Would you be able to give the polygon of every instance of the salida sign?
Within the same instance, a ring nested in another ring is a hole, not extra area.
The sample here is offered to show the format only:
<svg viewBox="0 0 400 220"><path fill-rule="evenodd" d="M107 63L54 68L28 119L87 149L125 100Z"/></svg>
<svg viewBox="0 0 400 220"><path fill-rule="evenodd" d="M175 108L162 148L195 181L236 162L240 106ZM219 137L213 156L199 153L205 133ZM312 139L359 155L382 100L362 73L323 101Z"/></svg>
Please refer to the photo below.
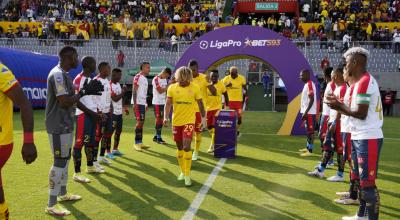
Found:
<svg viewBox="0 0 400 220"><path fill-rule="evenodd" d="M279 39L254 39L252 40L248 37L243 40L225 40L227 41L212 40L210 41L204 40L199 43L199 47L202 49L219 49L233 47L244 47L242 48L251 47L267 47L280 46L281 44L281 40Z"/></svg>

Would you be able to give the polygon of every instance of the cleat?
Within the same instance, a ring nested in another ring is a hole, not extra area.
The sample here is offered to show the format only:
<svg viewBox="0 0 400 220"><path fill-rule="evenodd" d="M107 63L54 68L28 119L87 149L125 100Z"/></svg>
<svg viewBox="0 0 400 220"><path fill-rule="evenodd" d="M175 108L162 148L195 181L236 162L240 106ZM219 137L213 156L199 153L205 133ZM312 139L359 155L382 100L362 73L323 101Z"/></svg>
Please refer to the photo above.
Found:
<svg viewBox="0 0 400 220"><path fill-rule="evenodd" d="M336 192L336 196L337 195L343 198L346 197L350 197L350 193L348 192Z"/></svg>
<svg viewBox="0 0 400 220"><path fill-rule="evenodd" d="M74 181L81 183L89 183L90 181L90 179L86 177L79 173L74 173L73 178Z"/></svg>
<svg viewBox="0 0 400 220"><path fill-rule="evenodd" d="M142 144L135 144L134 147L135 150L138 151L142 151Z"/></svg>
<svg viewBox="0 0 400 220"><path fill-rule="evenodd" d="M123 156L124 154L118 150L113 150L112 153L114 156Z"/></svg>
<svg viewBox="0 0 400 220"><path fill-rule="evenodd" d="M192 161L197 161L198 159L198 152L197 151L193 151L192 157Z"/></svg>
<svg viewBox="0 0 400 220"><path fill-rule="evenodd" d="M86 172L86 173L90 174L97 173L105 173L105 172L104 170L99 168L95 166L88 166Z"/></svg>
<svg viewBox="0 0 400 220"><path fill-rule="evenodd" d="M147 149L151 147L146 145L141 144L141 148L143 149Z"/></svg>
<svg viewBox="0 0 400 220"><path fill-rule="evenodd" d="M327 165L327 167L331 168L335 166L335 165L334 161L329 161Z"/></svg>
<svg viewBox="0 0 400 220"><path fill-rule="evenodd" d="M111 163L112 162L103 157L99 157L98 159L100 163L107 164L105 165L110 165Z"/></svg>
<svg viewBox="0 0 400 220"><path fill-rule="evenodd" d="M181 172L177 178L178 181L181 181L185 179L185 177L183 173Z"/></svg>
<svg viewBox="0 0 400 220"><path fill-rule="evenodd" d="M115 159L115 156L111 153L107 153L105 157L113 160Z"/></svg>
<svg viewBox="0 0 400 220"><path fill-rule="evenodd" d="M70 211L65 208L61 205L59 204L57 204L51 207L46 207L45 210L46 213L51 215L62 216L70 215L71 213Z"/></svg>
<svg viewBox="0 0 400 220"><path fill-rule="evenodd" d="M361 217L356 214L357 215L352 216L348 216L342 217L342 220L368 220L368 217L366 216Z"/></svg>
<svg viewBox="0 0 400 220"><path fill-rule="evenodd" d="M207 151L209 153L213 153L214 151L214 146L212 143Z"/></svg>
<svg viewBox="0 0 400 220"><path fill-rule="evenodd" d="M303 148L298 150L300 152L308 152L308 149L307 148Z"/></svg>
<svg viewBox="0 0 400 220"><path fill-rule="evenodd" d="M335 202L336 203L344 205L359 205L359 201L357 200L352 199L348 197L346 198L336 199L334 200Z"/></svg>
<svg viewBox="0 0 400 220"><path fill-rule="evenodd" d="M157 136L154 136L153 138L153 142L159 143L158 142Z"/></svg>
<svg viewBox="0 0 400 220"><path fill-rule="evenodd" d="M306 152L305 152L301 154L299 155L303 157L313 156L314 154L308 151Z"/></svg>
<svg viewBox="0 0 400 220"><path fill-rule="evenodd" d="M58 202L71 201L76 201L81 199L81 196L77 195L69 194L67 194L63 196L58 196L57 199Z"/></svg>
<svg viewBox="0 0 400 220"><path fill-rule="evenodd" d="M319 172L317 169L311 172L306 173L309 174L307 175L318 177L322 179L324 177L324 173L323 172Z"/></svg>
<svg viewBox="0 0 400 220"><path fill-rule="evenodd" d="M99 169L104 170L104 167L100 165L98 161L93 162L93 164L95 165L93 166Z"/></svg>
<svg viewBox="0 0 400 220"><path fill-rule="evenodd" d="M190 176L184 176L185 186L191 186L192 184L192 182Z"/></svg>
<svg viewBox="0 0 400 220"><path fill-rule="evenodd" d="M344 177L341 177L337 175L336 175L334 176L333 176L327 179L327 181L334 182L344 182Z"/></svg>
<svg viewBox="0 0 400 220"><path fill-rule="evenodd" d="M162 138L158 138L157 141L157 143L162 144L167 144Z"/></svg>

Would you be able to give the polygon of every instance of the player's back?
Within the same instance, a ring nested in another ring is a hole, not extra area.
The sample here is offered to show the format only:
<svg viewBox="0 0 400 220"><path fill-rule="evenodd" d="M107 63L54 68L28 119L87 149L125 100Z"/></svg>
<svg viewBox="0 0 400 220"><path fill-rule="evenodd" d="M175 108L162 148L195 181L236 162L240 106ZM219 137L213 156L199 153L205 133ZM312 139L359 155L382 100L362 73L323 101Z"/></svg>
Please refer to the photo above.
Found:
<svg viewBox="0 0 400 220"><path fill-rule="evenodd" d="M167 95L168 97L172 98L173 111L173 115L172 122L174 126L181 126L187 124L194 124L195 120L195 116L197 109L193 106L198 104L196 100L201 98L200 90L197 85L190 83L190 85L185 87L181 87L177 82L168 88Z"/></svg>

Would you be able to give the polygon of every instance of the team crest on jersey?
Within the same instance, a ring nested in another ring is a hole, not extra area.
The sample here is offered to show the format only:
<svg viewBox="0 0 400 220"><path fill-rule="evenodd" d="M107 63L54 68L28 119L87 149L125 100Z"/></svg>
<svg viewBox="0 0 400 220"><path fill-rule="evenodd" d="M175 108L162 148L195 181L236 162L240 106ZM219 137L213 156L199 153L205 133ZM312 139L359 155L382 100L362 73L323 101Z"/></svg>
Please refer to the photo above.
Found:
<svg viewBox="0 0 400 220"><path fill-rule="evenodd" d="M56 78L56 82L61 83L62 82L62 78L63 77L59 76L57 77Z"/></svg>
<svg viewBox="0 0 400 220"><path fill-rule="evenodd" d="M371 170L369 174L370 176L374 176L375 172L374 170Z"/></svg>

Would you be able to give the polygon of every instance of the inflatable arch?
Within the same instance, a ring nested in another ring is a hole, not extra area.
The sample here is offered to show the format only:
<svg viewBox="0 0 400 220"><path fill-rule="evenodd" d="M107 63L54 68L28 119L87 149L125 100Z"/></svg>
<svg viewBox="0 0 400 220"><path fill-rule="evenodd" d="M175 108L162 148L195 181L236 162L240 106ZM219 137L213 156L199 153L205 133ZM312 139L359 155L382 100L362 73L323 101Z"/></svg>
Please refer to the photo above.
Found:
<svg viewBox="0 0 400 220"><path fill-rule="evenodd" d="M289 40L273 31L264 28L251 26L237 25L239 26L224 27L208 33L202 36L187 49L176 65L176 68L187 65L190 59L198 60L200 71L204 72L226 61L241 58L255 58L263 61L271 65L278 73L284 82L287 90L288 104L287 112L283 123L277 135L300 135L306 133L301 121L300 109L301 93L304 85L299 79L300 70L307 69L313 72L311 67L301 51ZM312 80L316 83L316 78L311 74Z"/></svg>

